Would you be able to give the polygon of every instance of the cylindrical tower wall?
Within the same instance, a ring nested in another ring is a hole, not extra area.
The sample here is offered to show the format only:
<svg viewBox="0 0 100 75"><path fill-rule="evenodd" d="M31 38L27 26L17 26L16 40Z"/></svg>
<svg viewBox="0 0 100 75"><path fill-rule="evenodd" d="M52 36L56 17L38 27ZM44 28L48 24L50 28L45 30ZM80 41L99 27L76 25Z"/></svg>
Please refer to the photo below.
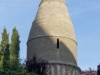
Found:
<svg viewBox="0 0 100 75"><path fill-rule="evenodd" d="M73 40L65 37L55 36L56 37L52 36L48 36L50 37L45 36L43 37L34 38L27 42L29 43L26 45L28 45L27 50L28 50L28 54L26 55L28 55L28 59L32 58L32 57L34 53L40 58L51 61L60 61L70 63L74 64L72 65L77 65L76 61L78 59L74 57L76 57L76 42ZM59 48L57 48L57 39L59 39Z"/></svg>
<svg viewBox="0 0 100 75"><path fill-rule="evenodd" d="M27 44L27 60L31 59L33 57L34 53L36 54L38 58L41 58L45 60L48 60L49 62L52 66L49 71L53 74L51 75L78 75L80 74L80 70L77 66L77 52L76 48L77 44L75 35L73 25L70 19L67 8L65 2L65 0L42 0L40 4L39 9L37 13L36 17L32 25L29 36Z"/></svg>

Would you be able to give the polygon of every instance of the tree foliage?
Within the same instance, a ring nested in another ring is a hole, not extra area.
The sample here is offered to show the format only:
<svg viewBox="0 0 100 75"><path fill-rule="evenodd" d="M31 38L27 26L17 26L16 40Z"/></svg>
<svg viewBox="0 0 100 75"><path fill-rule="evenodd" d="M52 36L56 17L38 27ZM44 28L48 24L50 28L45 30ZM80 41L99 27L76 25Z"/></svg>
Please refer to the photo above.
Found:
<svg viewBox="0 0 100 75"><path fill-rule="evenodd" d="M96 75L97 71L90 68L89 69L89 70L82 71L81 74L84 75Z"/></svg>
<svg viewBox="0 0 100 75"><path fill-rule="evenodd" d="M48 61L44 60L39 58L34 54L33 58L30 60L26 61L26 65L28 72L32 72L37 74L40 75L47 75L47 72L49 68L48 64L49 65Z"/></svg>
<svg viewBox="0 0 100 75"><path fill-rule="evenodd" d="M3 69L4 71L8 71L10 69L10 65L9 61L10 63L9 58L9 44L7 44L5 48L4 53L3 65Z"/></svg>
<svg viewBox="0 0 100 75"><path fill-rule="evenodd" d="M37 58L38 57L34 55L33 58L33 59L27 61L22 64L20 62L20 58L19 54L20 50L20 41L19 37L20 37L17 29L15 28L17 27L13 28L12 33L11 39L11 43L9 43L9 33L8 35L7 31L5 27L2 34L2 37L0 45L0 75L46 75L46 73L48 70L48 63L49 65L48 61Z"/></svg>
<svg viewBox="0 0 100 75"><path fill-rule="evenodd" d="M7 59L8 62L9 56L9 45L8 47L9 43L9 33L8 35L7 31L5 27L2 34L2 38L0 48L0 70L1 70L5 69L5 65L7 65L7 62L5 60ZM7 55L7 56L6 57L6 55Z"/></svg>
<svg viewBox="0 0 100 75"><path fill-rule="evenodd" d="M18 70L18 67L20 63L18 62L20 62L19 58L20 44L19 36L18 32L16 28L14 28L12 32L11 40L10 47L10 69L13 70Z"/></svg>

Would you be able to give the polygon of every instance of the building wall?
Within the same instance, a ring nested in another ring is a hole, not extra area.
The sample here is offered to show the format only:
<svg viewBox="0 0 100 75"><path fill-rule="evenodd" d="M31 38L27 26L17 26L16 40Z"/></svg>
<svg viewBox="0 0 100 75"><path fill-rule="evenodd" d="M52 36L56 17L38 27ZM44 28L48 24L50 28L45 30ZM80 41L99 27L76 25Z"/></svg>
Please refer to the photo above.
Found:
<svg viewBox="0 0 100 75"><path fill-rule="evenodd" d="M66 38L67 37L38 37L40 38L35 38L29 41L28 40L27 46L28 44L27 51L28 49L27 55L29 60L30 57L31 59L34 54L35 52L36 54L39 58L40 58L51 61L62 61L74 64L75 65L77 65L77 61L75 60L77 60L76 55L76 42L74 40ZM57 39L59 39L59 49L57 49Z"/></svg>
<svg viewBox="0 0 100 75"><path fill-rule="evenodd" d="M48 75L81 75L81 70L76 66L75 66L68 64L59 63L57 64L58 63L53 63L50 68L49 73L48 71Z"/></svg>
<svg viewBox="0 0 100 75"><path fill-rule="evenodd" d="M77 52L76 45L77 47L76 39L72 22L71 21L68 12L65 2L65 0L42 0L39 6L39 7L35 20L33 21L29 36L27 44L27 58L28 60L32 58L35 53L38 58L41 58L45 60L48 60L51 66L48 73L52 73L52 75L80 75L80 70L77 66ZM59 39L59 48L57 48L57 39Z"/></svg>

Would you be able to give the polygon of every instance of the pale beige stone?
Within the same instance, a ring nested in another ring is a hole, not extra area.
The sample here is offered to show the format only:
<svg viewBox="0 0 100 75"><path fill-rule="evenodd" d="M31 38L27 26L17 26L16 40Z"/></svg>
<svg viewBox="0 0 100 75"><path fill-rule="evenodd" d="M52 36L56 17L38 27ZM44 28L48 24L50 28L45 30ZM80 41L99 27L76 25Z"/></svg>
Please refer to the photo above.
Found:
<svg viewBox="0 0 100 75"><path fill-rule="evenodd" d="M34 21L33 21L29 36L27 44L27 58L28 60L32 58L34 54L34 52L37 56L38 57L47 60L51 63L55 62L57 68L52 67L51 70L53 74L54 75L58 75L62 74L66 75L66 70L69 70L64 68L67 68L66 65L68 66L70 63L69 75L70 75L73 70L75 69L79 73L80 73L80 69L77 66L77 44L73 25L69 16L68 10L66 5L65 0L41 0L37 14ZM59 39L59 49L57 49L57 39ZM64 67L63 72L65 73L61 73L61 68L62 64L64 66L63 69ZM71 66L72 66L76 67L73 69ZM70 71L71 69L72 71ZM72 74L74 75L74 73ZM65 72L64 70L65 69Z"/></svg>
<svg viewBox="0 0 100 75"><path fill-rule="evenodd" d="M51 71L52 75L54 75L54 67L53 66L51 67L52 73Z"/></svg>
<svg viewBox="0 0 100 75"><path fill-rule="evenodd" d="M57 65L57 75L61 75L60 72L61 74L60 69L60 65Z"/></svg>

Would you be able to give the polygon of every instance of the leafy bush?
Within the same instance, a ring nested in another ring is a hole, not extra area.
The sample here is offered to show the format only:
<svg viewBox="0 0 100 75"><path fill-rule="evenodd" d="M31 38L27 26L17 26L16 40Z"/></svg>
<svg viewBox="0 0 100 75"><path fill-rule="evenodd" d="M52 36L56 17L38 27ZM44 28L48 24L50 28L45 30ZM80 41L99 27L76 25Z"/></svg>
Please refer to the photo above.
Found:
<svg viewBox="0 0 100 75"><path fill-rule="evenodd" d="M48 61L42 59L36 58L38 57L34 54L33 58L30 60L26 61L26 67L28 71L29 72L33 72L39 75L48 75L46 74L49 68L48 65L49 65Z"/></svg>

